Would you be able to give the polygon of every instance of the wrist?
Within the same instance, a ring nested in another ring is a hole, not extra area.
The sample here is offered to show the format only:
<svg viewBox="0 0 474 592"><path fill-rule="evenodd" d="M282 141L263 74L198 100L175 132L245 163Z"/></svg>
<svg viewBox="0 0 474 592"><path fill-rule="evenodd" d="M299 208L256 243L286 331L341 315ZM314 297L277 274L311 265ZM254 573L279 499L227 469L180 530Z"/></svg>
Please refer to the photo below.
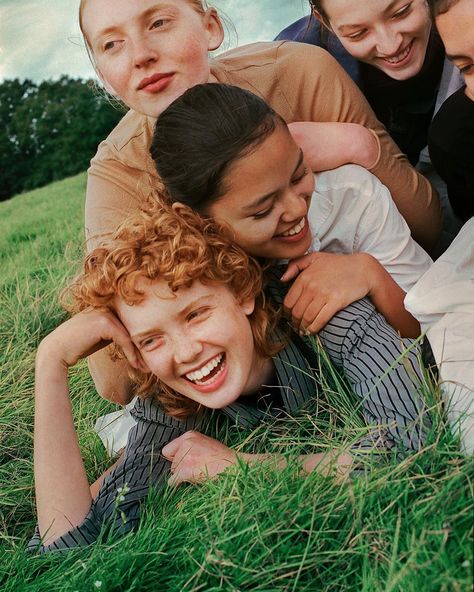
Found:
<svg viewBox="0 0 474 592"><path fill-rule="evenodd" d="M359 140L352 143L353 151L353 158L352 162L361 166L369 170L375 167L380 157L380 143L376 134L371 130L362 126L359 126Z"/></svg>

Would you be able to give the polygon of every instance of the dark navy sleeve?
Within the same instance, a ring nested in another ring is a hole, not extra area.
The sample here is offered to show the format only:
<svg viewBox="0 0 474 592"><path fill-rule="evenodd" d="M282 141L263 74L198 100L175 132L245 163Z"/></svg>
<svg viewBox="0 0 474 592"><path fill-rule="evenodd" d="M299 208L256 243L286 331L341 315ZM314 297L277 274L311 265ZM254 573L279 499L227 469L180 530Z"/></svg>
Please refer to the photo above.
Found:
<svg viewBox="0 0 474 592"><path fill-rule="evenodd" d="M170 463L161 453L163 447L171 441L191 429L205 431L211 415L207 413L180 421L166 415L160 407L150 399L138 400L131 413L138 422L130 431L126 448L122 459L106 478L88 514L82 523L48 545L42 545L38 530L29 542L27 550L33 552L44 552L64 550L78 546L85 546L95 542L101 533L106 534L111 532L121 536L137 527L140 515L140 506L149 491L150 486L157 487L163 486L169 477Z"/></svg>
<svg viewBox="0 0 474 592"><path fill-rule="evenodd" d="M275 38L275 40L289 40L314 45L322 48L329 52L339 63L359 87L361 87L361 81L360 64L342 45L337 37L329 31L323 28L318 20L314 17L310 15L298 20L291 24L280 32Z"/></svg>

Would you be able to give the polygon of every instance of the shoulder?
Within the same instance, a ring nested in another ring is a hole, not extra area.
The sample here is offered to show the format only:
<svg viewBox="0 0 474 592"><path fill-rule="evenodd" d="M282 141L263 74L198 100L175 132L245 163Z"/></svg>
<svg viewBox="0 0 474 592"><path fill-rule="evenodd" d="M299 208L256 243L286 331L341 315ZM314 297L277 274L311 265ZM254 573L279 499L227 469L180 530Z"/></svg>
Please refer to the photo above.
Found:
<svg viewBox="0 0 474 592"><path fill-rule="evenodd" d="M103 142L99 146L96 154L91 162L91 168L95 165L111 159L122 161L126 165L139 170L148 170L146 163L149 158L148 149L153 132L155 120L130 109Z"/></svg>
<svg viewBox="0 0 474 592"><path fill-rule="evenodd" d="M356 194L372 197L382 185L379 179L368 170L358 165L352 164L348 164L315 175L316 179L316 191L324 193L338 192L342 190L348 190Z"/></svg>
<svg viewBox="0 0 474 592"><path fill-rule="evenodd" d="M315 45L321 45L321 30L319 21L309 15L294 22L284 29L276 36L275 40L290 40L307 43Z"/></svg>
<svg viewBox="0 0 474 592"><path fill-rule="evenodd" d="M328 53L319 47L291 41L280 40L272 42L259 42L238 47L215 57L211 64L211 71L221 82L220 76L231 75L235 72L240 72L247 68L256 70L270 67L279 68L290 62L299 69L309 66L317 72L315 65L333 64L334 60Z"/></svg>

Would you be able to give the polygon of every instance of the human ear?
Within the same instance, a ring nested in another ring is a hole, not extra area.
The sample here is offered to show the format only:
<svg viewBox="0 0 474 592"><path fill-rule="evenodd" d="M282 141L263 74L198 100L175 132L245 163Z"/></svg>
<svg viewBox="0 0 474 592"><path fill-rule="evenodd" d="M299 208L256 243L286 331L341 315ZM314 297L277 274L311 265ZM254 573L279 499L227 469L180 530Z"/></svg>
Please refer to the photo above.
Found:
<svg viewBox="0 0 474 592"><path fill-rule="evenodd" d="M255 298L253 297L249 297L249 298L243 301L240 306L246 315L249 316L254 312L255 308Z"/></svg>
<svg viewBox="0 0 474 592"><path fill-rule="evenodd" d="M318 20L322 26L331 31L332 31L329 21L328 21L322 16L320 12L319 12L314 8L312 8L312 14L316 20Z"/></svg>
<svg viewBox="0 0 474 592"><path fill-rule="evenodd" d="M95 68L97 74L106 92L114 97L119 98L119 95L106 79L104 77L98 68Z"/></svg>
<svg viewBox="0 0 474 592"><path fill-rule="evenodd" d="M224 32L223 28L222 23L215 8L209 8L206 12L204 16L204 25L207 33L208 39L208 52L219 48L223 41L224 37Z"/></svg>

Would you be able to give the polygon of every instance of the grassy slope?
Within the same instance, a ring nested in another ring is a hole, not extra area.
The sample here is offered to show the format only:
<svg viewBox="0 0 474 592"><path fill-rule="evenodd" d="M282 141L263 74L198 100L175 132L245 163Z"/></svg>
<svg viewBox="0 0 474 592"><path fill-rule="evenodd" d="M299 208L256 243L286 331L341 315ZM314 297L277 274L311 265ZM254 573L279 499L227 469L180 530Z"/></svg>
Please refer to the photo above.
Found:
<svg viewBox="0 0 474 592"><path fill-rule="evenodd" d="M214 482L153 495L146 505L144 519L138 533L107 545L100 544L63 555L29 558L23 554L24 543L34 524L32 481L33 362L37 342L63 318L56 297L66 278L74 274L82 247L82 204L86 176L80 175L0 204L0 483L0 587L4 590L183 590L381 590L426 591L471 589L472 560L473 462L458 455L455 444L437 414L431 444L425 451L400 463L394 460L343 486L315 475L302 479L293 464L281 474L270 467L235 470ZM304 442L309 449L319 449L330 444L330 439L347 437L349 428L342 429L324 412L303 414L246 437L232 434L231 438L247 446L262 445L284 451L290 442ZM93 479L109 462L91 428L97 415L111 407L96 396L84 365L73 371L71 381L76 419L88 472ZM344 409L342 390L333 382L331 397Z"/></svg>

